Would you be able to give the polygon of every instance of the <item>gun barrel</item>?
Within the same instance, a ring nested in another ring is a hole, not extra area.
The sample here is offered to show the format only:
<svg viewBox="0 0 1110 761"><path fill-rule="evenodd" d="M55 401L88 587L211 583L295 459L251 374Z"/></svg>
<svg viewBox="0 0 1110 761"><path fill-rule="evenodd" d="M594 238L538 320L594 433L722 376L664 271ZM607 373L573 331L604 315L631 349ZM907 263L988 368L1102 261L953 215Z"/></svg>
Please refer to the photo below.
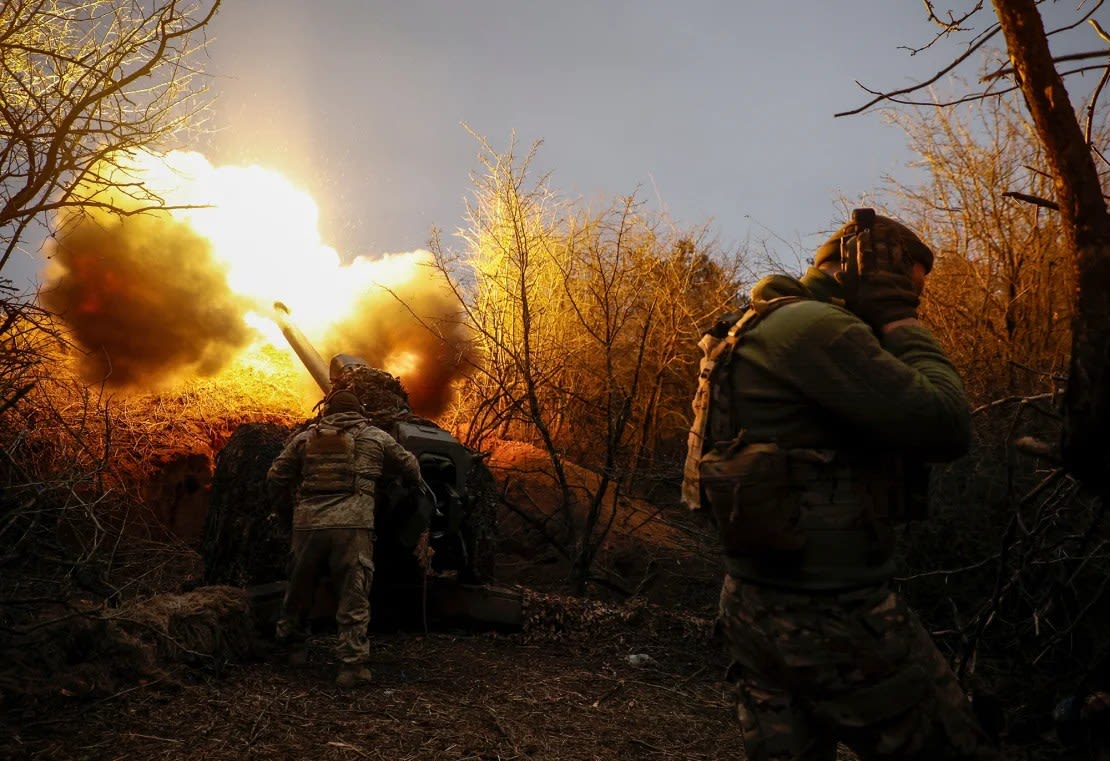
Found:
<svg viewBox="0 0 1110 761"><path fill-rule="evenodd" d="M273 305L275 322L288 342L317 384L325 394L331 391L331 382L327 365L316 350L291 320L290 311L286 305L280 301L275 301Z"/></svg>

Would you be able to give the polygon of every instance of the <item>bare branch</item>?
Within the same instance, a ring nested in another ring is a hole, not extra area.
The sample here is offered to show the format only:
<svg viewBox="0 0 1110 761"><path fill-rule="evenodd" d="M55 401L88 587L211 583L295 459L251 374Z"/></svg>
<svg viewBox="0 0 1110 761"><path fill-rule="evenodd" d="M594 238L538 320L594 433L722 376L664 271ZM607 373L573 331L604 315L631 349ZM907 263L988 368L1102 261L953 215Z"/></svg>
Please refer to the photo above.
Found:
<svg viewBox="0 0 1110 761"><path fill-rule="evenodd" d="M837 113L833 117L847 116L862 113L878 103L889 100L893 101L896 97L920 91L935 83L954 70L970 57L976 51L984 45L1000 31L1000 27L994 25L987 33L953 61L924 82L897 90L879 93L873 98L861 106L851 110ZM855 82L859 87L870 93L875 93L878 91L871 90L857 81Z"/></svg>
<svg viewBox="0 0 1110 761"><path fill-rule="evenodd" d="M3 73L0 100L0 238L0 270L27 230L28 222L66 207L101 206L94 187L83 184L97 176L96 165L120 153L161 148L178 132L200 122L204 88L197 83L198 69L189 61L205 44L192 41L219 9L221 0L160 0L152 4L135 4L121 0L90 0L78 3L7 3L0 8L0 69ZM146 194L147 206L159 206L158 199Z"/></svg>
<svg viewBox="0 0 1110 761"><path fill-rule="evenodd" d="M1088 60L1095 58L1105 58L1107 55L1107 51L1103 50L1063 55L1052 58L1052 62L1056 64L1073 61ZM1012 67L1005 67L986 74L982 76L980 81L986 83L1002 77L1011 76L1016 72Z"/></svg>
<svg viewBox="0 0 1110 761"><path fill-rule="evenodd" d="M1041 207L1055 210L1059 210L1059 206L1056 202L1048 200L1035 196L1015 191L1002 192L1002 196L1016 199Z"/></svg>

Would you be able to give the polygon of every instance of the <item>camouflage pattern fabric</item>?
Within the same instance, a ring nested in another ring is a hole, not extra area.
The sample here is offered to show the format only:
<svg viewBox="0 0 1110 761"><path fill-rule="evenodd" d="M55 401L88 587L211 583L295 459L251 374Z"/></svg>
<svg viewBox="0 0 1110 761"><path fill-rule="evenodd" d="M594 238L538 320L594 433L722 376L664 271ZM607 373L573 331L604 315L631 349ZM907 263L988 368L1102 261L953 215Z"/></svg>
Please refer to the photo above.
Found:
<svg viewBox="0 0 1110 761"><path fill-rule="evenodd" d="M408 394L398 378L383 370L366 366L354 366L344 369L333 381L332 394L344 390L353 392L367 409L408 408Z"/></svg>
<svg viewBox="0 0 1110 761"><path fill-rule="evenodd" d="M349 427L355 434L355 470L357 475L353 491L299 495L294 506L293 529L298 530L329 528L357 528L372 529L374 525L374 494L376 481L384 475L399 473L407 485L416 485L420 479L419 465L414 455L403 448L387 433L369 424L358 412L344 412L325 416L321 422L334 427ZM304 475L306 445L315 432L310 429L297 433L289 440L268 471L267 480L277 490L302 482Z"/></svg>
<svg viewBox="0 0 1110 761"><path fill-rule="evenodd" d="M680 499L683 505L692 512L705 508L700 478L699 464L706 448L705 435L707 425L710 399L710 377L716 363L716 351L723 340L707 332L698 343L703 355L700 361L697 389L692 403L693 417L688 437Z"/></svg>
<svg viewBox="0 0 1110 761"><path fill-rule="evenodd" d="M837 453L831 461L818 456L808 477L791 458L785 475L751 473L753 493L738 496L773 503L779 486L801 499L798 526L807 541L797 569L774 564L751 565L759 556L749 547L725 548L728 572L721 595L720 617L730 648L748 759L755 761L807 760L834 761L838 741L849 745L863 759L997 759L954 675L908 607L889 588L890 563L871 564L889 556L890 513L904 512L906 484L894 462L948 460L964 454L970 442L970 411L958 373L926 327L910 323L879 334L844 306L844 290L829 273L811 267L799 281L779 274L762 279L752 290L753 309L787 296L802 297L754 325L736 345L722 383L726 416L716 415L718 400L712 399L708 433L712 441L775 445L791 453ZM839 545L838 529L881 540L857 553Z"/></svg>
<svg viewBox="0 0 1110 761"><path fill-rule="evenodd" d="M359 665L365 663L369 656L368 626L370 618L369 596L373 578L373 534L367 529L322 529L294 532L292 542L293 566L276 631L278 641L294 641L303 636L307 616L311 609L316 589L325 574L330 578L335 589L338 603L336 617L338 632L336 655L343 665Z"/></svg>
<svg viewBox="0 0 1110 761"><path fill-rule="evenodd" d="M863 761L874 759L1000 759L977 722L954 674L910 609L886 584L828 594L785 591L742 582L726 575L720 598L720 617L734 663L729 675L737 687L739 715L748 761L834 761L838 739L853 749Z"/></svg>
<svg viewBox="0 0 1110 761"><path fill-rule="evenodd" d="M355 394L364 407L366 416L372 424L387 431L391 431L397 422L411 422L429 425L437 425L434 421L416 414L411 411L407 392L398 378L383 370L366 366L356 366L345 369L334 381L332 392L346 390Z"/></svg>
<svg viewBox="0 0 1110 761"><path fill-rule="evenodd" d="M902 248L911 260L922 265L928 273L934 265L934 253L912 230L896 220L880 215L876 215L872 227L873 231L878 235L891 240ZM859 230L855 221L849 221L836 231L817 250L813 259L813 264L818 267L827 262L839 260L842 256L843 242L859 234Z"/></svg>

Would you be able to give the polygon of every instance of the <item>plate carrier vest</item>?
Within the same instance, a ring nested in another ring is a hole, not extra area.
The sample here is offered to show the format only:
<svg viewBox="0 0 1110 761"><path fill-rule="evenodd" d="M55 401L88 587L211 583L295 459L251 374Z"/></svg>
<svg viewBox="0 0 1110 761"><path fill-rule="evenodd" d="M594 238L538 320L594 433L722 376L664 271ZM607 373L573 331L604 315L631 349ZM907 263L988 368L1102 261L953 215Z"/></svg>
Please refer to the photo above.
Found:
<svg viewBox="0 0 1110 761"><path fill-rule="evenodd" d="M736 349L748 332L778 308L807 299L799 296L783 296L752 307L721 338L719 330L707 333L700 343L704 352L694 404L695 417L689 438L682 497L688 506L710 508L716 520L729 575L756 582L806 590L841 589L878 583L893 575L893 537L889 518L900 503L904 485L901 457L886 455L858 455L854 452L823 449L784 449L774 442L750 442L741 428L731 388L730 368Z"/></svg>
<svg viewBox="0 0 1110 761"><path fill-rule="evenodd" d="M355 439L357 434L367 423L359 422L341 428L318 421L309 428L310 434L305 446L304 467L300 491L301 495L336 495L355 494L357 490L357 480Z"/></svg>

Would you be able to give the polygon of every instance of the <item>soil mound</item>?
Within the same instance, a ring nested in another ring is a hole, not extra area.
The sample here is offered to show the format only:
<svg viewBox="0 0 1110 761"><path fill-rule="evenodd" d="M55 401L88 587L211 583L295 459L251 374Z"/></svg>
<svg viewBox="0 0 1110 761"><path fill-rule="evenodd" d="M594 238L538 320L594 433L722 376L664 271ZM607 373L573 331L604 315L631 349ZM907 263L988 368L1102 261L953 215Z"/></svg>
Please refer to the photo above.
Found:
<svg viewBox="0 0 1110 761"><path fill-rule="evenodd" d="M112 695L127 687L170 678L168 669L176 663L197 667L216 666L250 657L255 651L254 625L244 590L221 586L203 587L184 594L165 594L132 601L116 609L86 608L76 602L41 608L38 616L9 629L12 633L0 646L6 657L0 669L0 703L9 704L17 698L34 701L60 697L100 697Z"/></svg>

